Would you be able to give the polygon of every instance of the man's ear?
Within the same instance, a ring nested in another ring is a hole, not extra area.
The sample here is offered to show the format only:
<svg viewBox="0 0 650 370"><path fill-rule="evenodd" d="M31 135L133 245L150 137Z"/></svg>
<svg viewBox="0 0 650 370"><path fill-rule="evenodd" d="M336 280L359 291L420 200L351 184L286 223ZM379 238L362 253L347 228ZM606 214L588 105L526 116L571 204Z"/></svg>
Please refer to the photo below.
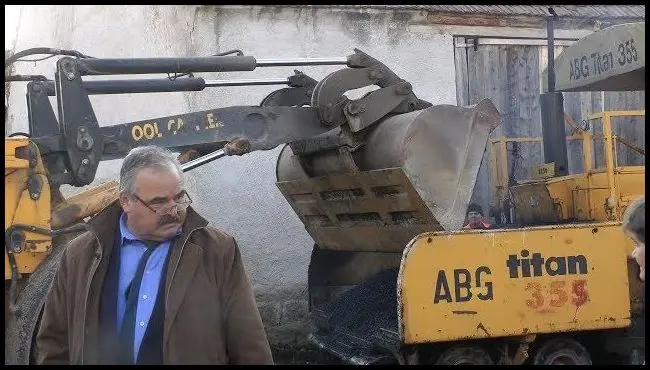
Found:
<svg viewBox="0 0 650 370"><path fill-rule="evenodd" d="M119 202L122 208L125 209L129 208L129 200L126 194L123 193L119 195Z"/></svg>

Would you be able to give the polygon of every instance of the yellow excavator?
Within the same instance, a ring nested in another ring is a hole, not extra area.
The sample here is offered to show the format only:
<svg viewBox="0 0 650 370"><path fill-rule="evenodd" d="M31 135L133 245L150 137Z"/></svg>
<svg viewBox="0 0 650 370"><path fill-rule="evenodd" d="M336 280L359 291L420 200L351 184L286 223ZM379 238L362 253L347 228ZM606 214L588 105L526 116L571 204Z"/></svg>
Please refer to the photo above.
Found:
<svg viewBox="0 0 650 370"><path fill-rule="evenodd" d="M74 50L35 48L16 53L5 61L6 70L26 56L40 54L59 56L54 79L36 75L8 75L4 81L27 81L28 132L15 132L5 139L5 299L6 313L5 354L7 364L28 364L34 359L33 343L45 297L68 238L85 230L84 220L117 198L116 182L106 183L65 199L59 188L65 184L80 187L93 184L99 161L124 157L132 148L142 145L159 145L179 152L184 172L226 155L240 155L257 150L268 150L287 143L280 160L311 179L319 177L323 171L365 179L367 166L392 167L381 162L397 160L399 148L388 154L384 142L397 129L407 136L418 135L412 143L423 147L430 158L446 156L455 167L448 169L445 180L430 178L426 161L414 162L410 169L422 175L422 188L441 186L431 199L456 217L463 217L490 131L499 121L498 113L488 99L473 107L437 106L417 98L410 85L382 63L359 50L347 57L316 59L259 60L238 50L208 57L111 59L90 57ZM259 106L233 106L113 125L100 124L88 96L99 94L154 93L177 91L198 91L211 87L269 85L288 84L266 96ZM346 67L317 81L299 71L285 79L206 80L194 74L204 72L252 71L265 66L342 65ZM376 183L366 183L378 192L386 179L397 178L404 183L404 172L395 169L373 174ZM93 80L93 76L167 73L169 78ZM366 87L369 92L357 99L348 99L346 92ZM386 200L386 220L398 215ZM49 97L54 97L59 112L56 116ZM455 186L460 183L464 189L459 193ZM428 230L421 225L416 227L419 232ZM405 202L399 202L392 207L402 207Z"/></svg>
<svg viewBox="0 0 650 370"><path fill-rule="evenodd" d="M112 59L91 57L74 50L38 48L18 52L5 61L5 68L29 55L42 54L59 56L54 79L33 75L8 75L4 81L27 81L29 132L18 132L5 139L5 363L31 364L36 350L33 342L45 298L67 240L86 229L83 221L117 198L116 182L106 183L66 199L59 190L61 185L83 186L92 185L99 161L124 157L133 146L162 145L179 153L186 172L221 157L271 149L284 144L276 166L277 185L314 240L308 276L310 312L317 327L310 339L320 348L350 363L523 363L545 334L566 339L565 333L613 330L606 338L620 336L618 329L631 326L628 271L624 256L630 244L620 231L620 191L616 193L605 224L596 211L573 225L565 225L562 217L556 226L482 231L459 231L467 209L491 131L501 122L500 114L488 98L473 106L433 105L416 97L409 83L400 78L384 64L359 50L345 58L259 60L238 50L208 57ZM212 87L287 84L264 98L259 106L234 106L114 125L99 124L88 95L196 91ZM285 79L207 80L194 75L203 72L251 71L267 66L345 65L318 82L300 71ZM92 80L92 76L168 73L168 79ZM533 358L555 361L554 350L565 350L567 341L540 347ZM532 294L550 302L563 301L561 306L526 306ZM346 92L361 88L374 88L359 99L348 99ZM605 293L595 290L605 281L617 285ZM558 271L583 280L557 280ZM537 262L537 258L555 259L549 274L546 262ZM55 98L58 111L56 116L49 97ZM531 210L525 201L517 212ZM563 198L568 206L575 199Z"/></svg>

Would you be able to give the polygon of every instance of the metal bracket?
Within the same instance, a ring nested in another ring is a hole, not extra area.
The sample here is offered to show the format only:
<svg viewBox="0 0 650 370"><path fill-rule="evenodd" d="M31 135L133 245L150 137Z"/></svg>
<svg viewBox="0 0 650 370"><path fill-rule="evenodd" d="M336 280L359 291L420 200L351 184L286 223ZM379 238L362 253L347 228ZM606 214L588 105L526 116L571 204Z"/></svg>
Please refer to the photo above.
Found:
<svg viewBox="0 0 650 370"><path fill-rule="evenodd" d="M88 129L84 126L79 126L77 132L78 130L77 137L77 148L82 151L89 151L93 148L94 140L88 132Z"/></svg>
<svg viewBox="0 0 650 370"><path fill-rule="evenodd" d="M39 81L34 81L27 84L27 94L26 92L29 126L29 130L31 137L38 137L55 135L59 134L58 122L51 104L48 98L47 84Z"/></svg>
<svg viewBox="0 0 650 370"><path fill-rule="evenodd" d="M99 162L102 158L103 140L99 125L87 93L83 87L81 77L78 71L76 59L66 57L57 61L56 91L60 121L64 134L64 138L73 177L73 186L79 186L88 185L93 181Z"/></svg>
<svg viewBox="0 0 650 370"><path fill-rule="evenodd" d="M380 62L355 48L355 54L349 57L349 61L348 66L353 67L334 72L327 76L317 84L312 97L311 105L319 108L319 117L324 123L331 126L340 125L346 122L346 118L344 112L344 108L349 99L343 95L346 91L374 85L384 88L403 82L394 72Z"/></svg>
<svg viewBox="0 0 650 370"><path fill-rule="evenodd" d="M401 83L377 90L372 92L360 99L348 102L345 106L344 113L350 128L354 133L362 130L376 122L387 114L392 111L406 99L411 92L411 85L407 82L401 82ZM415 102L412 102L412 107L415 108ZM373 107L373 109L367 109L367 107Z"/></svg>
<svg viewBox="0 0 650 370"><path fill-rule="evenodd" d="M25 243L25 235L23 231L15 231L17 230L10 232L9 238L10 240L10 248L13 253L18 253L22 252L23 248L23 246Z"/></svg>
<svg viewBox="0 0 650 370"><path fill-rule="evenodd" d="M271 93L264 98L259 106L300 106L309 105L311 101L313 92L317 84L317 81L303 73L296 70L294 75L289 77L288 79L290 87L279 89Z"/></svg>
<svg viewBox="0 0 650 370"><path fill-rule="evenodd" d="M50 86L45 82L35 81L28 83L26 96L28 113L29 131L33 141L38 146L45 167L50 174L64 173L66 169L65 162L66 150L62 144L62 139L58 122L51 104L48 98L49 90Z"/></svg>
<svg viewBox="0 0 650 370"><path fill-rule="evenodd" d="M17 283L22 277L20 273L16 262L15 253L19 253L22 252L26 237L24 231L28 231L46 235L51 235L51 231L37 227L28 225L15 224L6 229L5 234L5 248L12 275L9 296L9 308L12 313L17 298L16 293Z"/></svg>
<svg viewBox="0 0 650 370"><path fill-rule="evenodd" d="M473 48L473 49L476 53L477 49L478 51L479 37L473 37L469 38L468 36L467 40L472 40Z"/></svg>
<svg viewBox="0 0 650 370"><path fill-rule="evenodd" d="M25 240L24 233L21 232L22 237L22 241L18 240L13 236L17 234L15 227L11 226L5 231L5 248L11 272L11 278L8 301L9 307L9 311L13 313L15 310L15 304L17 300L17 283L22 277L18 269L17 262L16 263L15 253L20 253Z"/></svg>
<svg viewBox="0 0 650 370"><path fill-rule="evenodd" d="M41 178L39 174L33 173L29 175L27 181L27 185L31 200L38 200L40 197L43 184L43 180Z"/></svg>
<svg viewBox="0 0 650 370"><path fill-rule="evenodd" d="M519 338L518 345L516 352L511 358L509 355L508 346L507 342L503 344L503 349L499 349L501 356L498 365L520 365L524 363L529 357L529 350L530 344L536 340L536 334L528 334Z"/></svg>
<svg viewBox="0 0 650 370"><path fill-rule="evenodd" d="M351 68L337 71L327 76L316 85L311 101L311 105L318 108L320 121L329 126L335 126L347 123L354 132L359 131L371 125L389 113L404 113L419 109L423 109L432 104L419 99L413 94L411 85L400 78L391 70L380 62L355 48L355 54L349 58ZM352 101L344 95L347 91L374 85L379 86L379 90L372 91L362 98ZM372 110L366 109L372 105Z"/></svg>
<svg viewBox="0 0 650 370"><path fill-rule="evenodd" d="M27 158L29 165L29 169L30 173L34 171L38 164L39 154L38 148L32 143L30 143L27 147Z"/></svg>

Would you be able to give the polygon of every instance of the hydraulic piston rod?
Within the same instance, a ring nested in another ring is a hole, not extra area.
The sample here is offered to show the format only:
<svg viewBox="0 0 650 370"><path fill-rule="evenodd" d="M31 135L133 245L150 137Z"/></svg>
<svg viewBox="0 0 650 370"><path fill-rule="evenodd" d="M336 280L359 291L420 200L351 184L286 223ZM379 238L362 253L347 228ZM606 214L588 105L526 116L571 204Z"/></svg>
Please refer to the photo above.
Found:
<svg viewBox="0 0 650 370"><path fill-rule="evenodd" d="M288 85L292 82L287 78L250 79L214 80L205 80L199 77L192 77L190 78L179 78L174 80L166 79L147 79L125 80L83 81L83 87L89 95L102 95L115 94L138 93L175 92L182 91L201 91L207 87L259 86L264 85ZM46 81L47 94L50 96L55 96L55 87L53 81Z"/></svg>
<svg viewBox="0 0 650 370"><path fill-rule="evenodd" d="M265 59L257 60L256 65L258 67L292 66L303 66L326 65L348 65L348 58L344 57L338 57L336 58L307 58L285 59Z"/></svg>
<svg viewBox="0 0 650 370"><path fill-rule="evenodd" d="M285 78L270 78L268 79L244 79L222 80L205 80L205 87L221 87L244 86L250 86L273 85L289 85L290 83L289 79Z"/></svg>
<svg viewBox="0 0 650 370"><path fill-rule="evenodd" d="M225 150L221 149L204 156L195 159L182 164L181 168L183 172L186 172L200 166L220 158L226 156Z"/></svg>
<svg viewBox="0 0 650 370"><path fill-rule="evenodd" d="M265 60L257 60L251 56L211 56L209 57L161 58L141 58L119 59L115 58L103 59L79 59L75 61L81 75L139 74L168 73L215 72L252 71L258 67L297 66L330 65L348 65L348 57L328 58L269 59ZM70 63L72 58L66 57L58 61L63 63L66 73L75 73Z"/></svg>

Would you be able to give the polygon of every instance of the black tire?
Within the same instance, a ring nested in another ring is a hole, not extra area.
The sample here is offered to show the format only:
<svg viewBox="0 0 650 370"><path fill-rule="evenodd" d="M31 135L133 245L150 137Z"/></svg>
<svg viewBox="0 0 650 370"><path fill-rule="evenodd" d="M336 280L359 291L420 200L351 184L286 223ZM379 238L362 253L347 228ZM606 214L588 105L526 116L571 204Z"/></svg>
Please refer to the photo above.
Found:
<svg viewBox="0 0 650 370"><path fill-rule="evenodd" d="M447 349L441 354L436 363L436 365L495 365L493 360L486 350L476 346L458 346L456 347L451 347Z"/></svg>
<svg viewBox="0 0 650 370"><path fill-rule="evenodd" d="M57 243L58 247L53 247L51 252L30 276L18 295L15 305L15 311L6 313L8 317L5 332L5 365L26 365L35 363L36 357L35 338L39 325L46 297L60 264L64 249L67 243Z"/></svg>
<svg viewBox="0 0 650 370"><path fill-rule="evenodd" d="M580 343L573 339L569 338L554 338L544 343L537 352L534 359L534 365L592 365L592 360L590 354Z"/></svg>

